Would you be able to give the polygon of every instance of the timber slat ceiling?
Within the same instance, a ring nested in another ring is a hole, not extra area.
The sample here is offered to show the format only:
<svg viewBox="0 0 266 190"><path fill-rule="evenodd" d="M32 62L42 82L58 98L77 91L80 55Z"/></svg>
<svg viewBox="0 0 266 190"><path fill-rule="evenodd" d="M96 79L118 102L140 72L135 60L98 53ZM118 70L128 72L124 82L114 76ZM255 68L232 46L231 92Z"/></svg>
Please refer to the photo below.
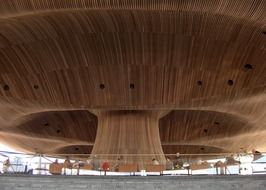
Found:
<svg viewBox="0 0 266 190"><path fill-rule="evenodd" d="M86 145L90 152L95 139L97 127L97 114L107 110L151 110L161 112L165 111L159 122L160 136L165 153L174 153L181 151L188 153L197 152L200 146L206 147L205 152L221 152L257 149L266 151L266 58L266 0L149 0L145 1L133 0L0 0L0 140L27 151L37 151L35 144L39 143L39 152L78 153L86 152ZM47 122L50 126L42 126Z"/></svg>

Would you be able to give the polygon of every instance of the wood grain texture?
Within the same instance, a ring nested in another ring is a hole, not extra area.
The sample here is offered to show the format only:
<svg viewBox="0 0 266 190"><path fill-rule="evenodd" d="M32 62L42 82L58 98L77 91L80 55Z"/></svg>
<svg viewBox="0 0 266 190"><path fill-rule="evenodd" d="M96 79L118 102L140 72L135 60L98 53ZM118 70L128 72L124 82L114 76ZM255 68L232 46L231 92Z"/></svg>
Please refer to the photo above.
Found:
<svg viewBox="0 0 266 190"><path fill-rule="evenodd" d="M266 0L208 0L204 1L192 0L188 1L178 0L150 0L146 1L132 0L125 1L121 0L0 0L0 137L2 142L30 152L57 153L75 153L73 147L80 146L80 153L86 150L90 151L95 140L98 120L102 113L115 110L126 113L130 111L152 111L159 119L159 132L164 151L168 153L184 152L189 153L197 152L200 146L208 147L204 152L235 152L255 149L266 151L266 36ZM50 126L42 126L48 121ZM131 121L126 126L132 126Z"/></svg>
<svg viewBox="0 0 266 190"><path fill-rule="evenodd" d="M157 112L147 111L111 111L107 112L103 112L98 115L98 126L96 140L92 152L92 157L96 155L98 159L103 160L108 160L114 162L121 158L123 162L128 163L137 163L140 170L145 169L145 165L152 162L152 159L157 159L161 164L165 164L165 157L164 157L160 139L159 132L158 122L159 120Z"/></svg>

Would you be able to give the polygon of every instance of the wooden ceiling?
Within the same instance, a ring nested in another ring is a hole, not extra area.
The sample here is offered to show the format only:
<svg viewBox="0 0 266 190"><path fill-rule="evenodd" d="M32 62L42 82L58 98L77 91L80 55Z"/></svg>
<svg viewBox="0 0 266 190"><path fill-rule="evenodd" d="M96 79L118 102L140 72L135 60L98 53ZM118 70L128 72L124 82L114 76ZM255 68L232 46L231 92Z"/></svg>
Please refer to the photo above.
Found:
<svg viewBox="0 0 266 190"><path fill-rule="evenodd" d="M195 153L202 146L209 147L204 152L234 152L255 149L266 152L266 0L208 0L204 1L194 0L187 1L179 0L150 0L146 1L132 0L127 1L117 0L0 0L0 134L1 142L29 151L68 153L78 151L72 146L78 146L81 154L87 145L90 151L94 142L97 128L97 115L106 110L153 110L161 114L159 125L161 139L164 151L168 153L185 152Z"/></svg>

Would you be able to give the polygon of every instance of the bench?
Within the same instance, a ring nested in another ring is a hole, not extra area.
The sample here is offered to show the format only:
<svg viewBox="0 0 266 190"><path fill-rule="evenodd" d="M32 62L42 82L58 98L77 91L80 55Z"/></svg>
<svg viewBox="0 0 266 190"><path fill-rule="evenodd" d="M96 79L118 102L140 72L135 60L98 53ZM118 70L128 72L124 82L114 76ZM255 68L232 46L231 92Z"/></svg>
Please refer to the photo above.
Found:
<svg viewBox="0 0 266 190"><path fill-rule="evenodd" d="M134 173L138 171L138 165L136 164L121 164L123 165L119 165L118 170L120 172L130 172L130 174L132 173L136 174Z"/></svg>
<svg viewBox="0 0 266 190"><path fill-rule="evenodd" d="M160 172L160 175L162 175L164 170L165 170L165 165L146 165L146 172Z"/></svg>
<svg viewBox="0 0 266 190"><path fill-rule="evenodd" d="M206 169L210 168L210 164L206 162L204 162L200 164L194 163L190 165L190 169L193 170L199 170Z"/></svg>

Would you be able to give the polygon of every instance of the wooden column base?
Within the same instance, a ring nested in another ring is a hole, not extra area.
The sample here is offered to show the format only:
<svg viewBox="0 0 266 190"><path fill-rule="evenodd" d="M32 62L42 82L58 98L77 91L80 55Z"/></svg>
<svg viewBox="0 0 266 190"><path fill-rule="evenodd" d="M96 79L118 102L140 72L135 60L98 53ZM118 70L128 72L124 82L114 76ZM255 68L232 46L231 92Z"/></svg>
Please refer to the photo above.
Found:
<svg viewBox="0 0 266 190"><path fill-rule="evenodd" d="M159 131L158 124L159 119L156 112L148 111L110 111L108 112L101 112L98 117L98 126L95 144L92 151L92 156L97 155L97 159L104 160L108 160L111 164L124 163L122 164L131 163L138 164L139 169L144 169L146 164L151 164L153 158L157 159L161 165L165 163L165 158L163 152L159 135ZM120 162L117 158L121 158Z"/></svg>

